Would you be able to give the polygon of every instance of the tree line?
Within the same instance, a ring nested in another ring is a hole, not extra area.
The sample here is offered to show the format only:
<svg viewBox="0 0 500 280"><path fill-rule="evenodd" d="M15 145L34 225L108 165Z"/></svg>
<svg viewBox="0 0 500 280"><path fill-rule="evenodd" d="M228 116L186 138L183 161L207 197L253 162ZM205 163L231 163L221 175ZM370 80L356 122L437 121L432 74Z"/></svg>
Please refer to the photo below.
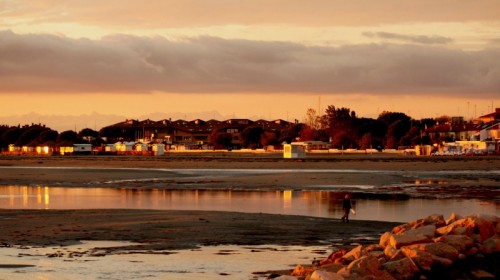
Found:
<svg viewBox="0 0 500 280"><path fill-rule="evenodd" d="M303 122L294 123L289 127L280 131L269 131L257 126L248 126L240 132L242 148L258 148L270 145L279 145L285 142L289 143L293 141L321 141L330 143L332 148L345 149L382 149L386 148L393 149L403 146L414 146L422 144L433 144L428 136L424 133L425 129L440 123L450 122L450 117L444 116L435 119L429 118L415 120L403 113L383 111L376 119L371 118L359 117L348 108L329 105L321 115L314 109L307 109ZM10 144L17 146L62 146L77 143L90 143L95 146L100 146L106 142L102 138L115 139L126 139L133 140L133 135L120 135L126 133L119 129L104 128L99 131L86 128L78 132L69 130L60 133L40 124L21 126L0 126L0 147L5 148ZM214 130L209 137L209 144L218 147L228 147L232 146L232 135L224 131ZM434 139L435 142L450 140L451 139Z"/></svg>

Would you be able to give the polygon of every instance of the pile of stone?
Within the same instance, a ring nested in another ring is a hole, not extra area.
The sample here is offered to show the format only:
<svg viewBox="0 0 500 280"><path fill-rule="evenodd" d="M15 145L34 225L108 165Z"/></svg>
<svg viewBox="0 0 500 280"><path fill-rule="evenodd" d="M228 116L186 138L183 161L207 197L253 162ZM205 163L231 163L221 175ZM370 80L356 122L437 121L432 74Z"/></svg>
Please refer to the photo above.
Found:
<svg viewBox="0 0 500 280"><path fill-rule="evenodd" d="M448 220L444 219L442 215L434 215L395 227L391 232L387 232L382 235L378 244L359 246L349 251L340 249L332 253L325 259L313 262L311 266L298 265L290 275L282 275L276 278L280 280L297 279L315 280L370 279L496 279L500 263L500 218L495 216L478 215L463 217L452 214Z"/></svg>

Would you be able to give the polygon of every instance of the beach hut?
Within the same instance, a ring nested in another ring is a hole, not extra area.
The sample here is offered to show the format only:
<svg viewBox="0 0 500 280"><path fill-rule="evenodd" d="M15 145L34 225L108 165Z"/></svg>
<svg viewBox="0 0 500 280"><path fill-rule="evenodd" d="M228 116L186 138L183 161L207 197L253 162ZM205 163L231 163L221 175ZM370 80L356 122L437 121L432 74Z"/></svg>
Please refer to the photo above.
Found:
<svg viewBox="0 0 500 280"><path fill-rule="evenodd" d="M92 145L90 144L73 144L73 153L76 154L91 154L92 150Z"/></svg>
<svg viewBox="0 0 500 280"><path fill-rule="evenodd" d="M152 149L154 153L155 156L164 155L165 151L165 145L161 143L157 143L159 144L154 144L152 145Z"/></svg>
<svg viewBox="0 0 500 280"><path fill-rule="evenodd" d="M290 144L284 144L283 148L283 152L284 158L297 159L305 158L306 156L306 146L304 143L300 142L293 142Z"/></svg>

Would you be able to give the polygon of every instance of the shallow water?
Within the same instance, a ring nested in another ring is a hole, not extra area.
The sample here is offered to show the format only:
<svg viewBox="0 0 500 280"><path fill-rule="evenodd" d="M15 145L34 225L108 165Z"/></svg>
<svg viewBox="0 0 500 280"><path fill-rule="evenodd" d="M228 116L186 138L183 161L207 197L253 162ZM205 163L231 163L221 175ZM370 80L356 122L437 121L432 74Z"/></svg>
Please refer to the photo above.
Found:
<svg viewBox="0 0 500 280"><path fill-rule="evenodd" d="M328 191L294 190L253 191L231 190L176 190L154 189L150 190L132 189L97 188L33 187L29 186L0 186L0 207L6 209L142 209L177 210L234 211L239 212L313 216L317 217L338 218L342 216L341 204L343 193L333 189ZM464 215L475 213L498 215L500 210L500 204L473 199L422 199L418 198L402 199L394 198L390 199L367 199L360 196L352 201L357 213L351 219L384 221L405 222L438 213L446 217L453 213ZM358 186L363 189L370 186Z"/></svg>
<svg viewBox="0 0 500 280"><path fill-rule="evenodd" d="M211 246L193 250L188 250L161 252L154 254L115 254L103 256L92 256L93 252L99 254L103 250L91 250L96 247L108 247L128 245L132 243L108 241L86 241L81 244L66 247L32 248L0 248L0 279L22 280L27 279L160 279L182 279L187 280L210 279L265 279L264 274L252 274L256 272L265 272L269 270L287 270L292 269L298 264L311 264L314 258L323 258L331 252L331 248L318 246L314 247L284 246ZM27 267L10 268L9 265L23 265ZM59 257L47 257L56 253Z"/></svg>

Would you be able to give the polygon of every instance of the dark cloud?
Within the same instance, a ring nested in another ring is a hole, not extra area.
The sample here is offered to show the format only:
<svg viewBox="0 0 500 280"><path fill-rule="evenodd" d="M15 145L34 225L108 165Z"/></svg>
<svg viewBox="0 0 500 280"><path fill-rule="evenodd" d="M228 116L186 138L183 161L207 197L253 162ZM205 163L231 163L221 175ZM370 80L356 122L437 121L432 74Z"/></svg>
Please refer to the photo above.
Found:
<svg viewBox="0 0 500 280"><path fill-rule="evenodd" d="M228 40L210 37L193 38L182 41L169 40L163 37L142 37L123 35L110 36L100 40L74 39L44 34L19 35L9 31L0 32L0 92L8 93L19 92L148 92L155 91L178 92L224 92L228 93L251 92L368 93L372 94L433 93L454 96L468 96L489 97L500 92L500 54L500 49L492 48L479 51L466 51L420 45L398 45L390 44L348 45L340 47L311 47L294 43L239 40Z"/></svg>
<svg viewBox="0 0 500 280"><path fill-rule="evenodd" d="M406 35L394 33L384 32L364 32L363 35L369 37L374 38L378 38L390 40L400 41L413 43L424 44L448 44L453 42L453 39L447 37L439 36L435 36L413 35Z"/></svg>

